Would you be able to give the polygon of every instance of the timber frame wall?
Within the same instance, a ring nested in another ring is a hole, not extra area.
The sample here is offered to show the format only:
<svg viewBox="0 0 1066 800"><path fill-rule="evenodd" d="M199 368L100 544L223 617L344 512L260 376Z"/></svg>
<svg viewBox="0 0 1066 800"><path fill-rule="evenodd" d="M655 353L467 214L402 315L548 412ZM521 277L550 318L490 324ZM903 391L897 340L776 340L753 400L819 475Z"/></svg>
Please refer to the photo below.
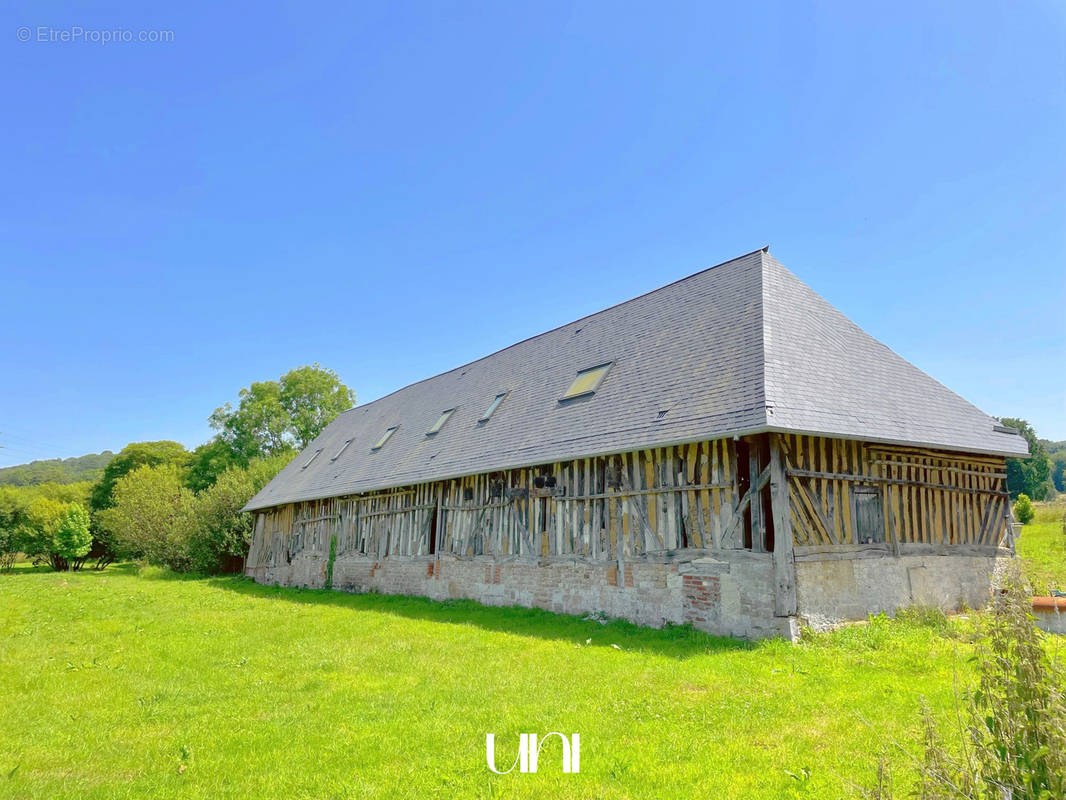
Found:
<svg viewBox="0 0 1066 800"><path fill-rule="evenodd" d="M259 578L309 553L332 564L335 558L384 560L494 559L500 562L580 562L622 566L627 562L692 559L745 550L773 560L775 616L796 615L795 562L867 551L896 555L917 552L992 555L1012 547L1004 458L791 434L770 434L699 442L533 466L357 495L289 504L258 513L246 572Z"/></svg>

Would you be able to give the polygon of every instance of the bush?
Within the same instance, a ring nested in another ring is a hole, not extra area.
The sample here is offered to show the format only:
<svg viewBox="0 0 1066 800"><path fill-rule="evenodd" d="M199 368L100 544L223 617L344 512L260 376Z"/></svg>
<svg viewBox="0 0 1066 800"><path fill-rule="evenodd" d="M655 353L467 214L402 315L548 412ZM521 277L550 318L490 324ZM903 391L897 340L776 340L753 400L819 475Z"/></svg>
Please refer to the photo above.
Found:
<svg viewBox="0 0 1066 800"><path fill-rule="evenodd" d="M195 527L195 495L183 485L182 475L175 464L157 466L142 466L119 478L115 484L112 498L113 506L97 513L98 524L109 533L117 553L128 557L143 558L152 563L180 571L190 568L189 546Z"/></svg>
<svg viewBox="0 0 1066 800"><path fill-rule="evenodd" d="M1023 524L1028 524L1032 522L1035 515L1033 505L1030 499L1026 494L1021 493L1014 505L1014 514L1016 519Z"/></svg>
<svg viewBox="0 0 1066 800"><path fill-rule="evenodd" d="M240 510L290 459L285 455L253 460L247 469L231 468L223 472L214 484L202 491L196 498L196 525L190 543L190 562L194 570L206 573L239 572L251 542L254 520L253 515Z"/></svg>
<svg viewBox="0 0 1066 800"><path fill-rule="evenodd" d="M9 572L12 568L20 550L18 542L18 538L14 530L4 527L0 527L0 572Z"/></svg>

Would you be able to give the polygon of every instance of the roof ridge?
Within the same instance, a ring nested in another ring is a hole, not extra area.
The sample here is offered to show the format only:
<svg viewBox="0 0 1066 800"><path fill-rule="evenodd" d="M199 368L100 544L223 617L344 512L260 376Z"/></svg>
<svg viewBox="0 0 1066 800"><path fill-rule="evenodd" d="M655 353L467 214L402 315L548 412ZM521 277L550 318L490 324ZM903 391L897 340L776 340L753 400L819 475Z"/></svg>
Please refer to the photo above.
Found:
<svg viewBox="0 0 1066 800"><path fill-rule="evenodd" d="M718 263L635 296L603 308L518 341L465 363L400 387L367 403L354 406L341 413L349 413L358 409L364 409L407 389L466 368L518 346L546 336L567 327L644 298L655 293L700 276L710 271L752 256L758 253L769 254L769 244L754 250Z"/></svg>

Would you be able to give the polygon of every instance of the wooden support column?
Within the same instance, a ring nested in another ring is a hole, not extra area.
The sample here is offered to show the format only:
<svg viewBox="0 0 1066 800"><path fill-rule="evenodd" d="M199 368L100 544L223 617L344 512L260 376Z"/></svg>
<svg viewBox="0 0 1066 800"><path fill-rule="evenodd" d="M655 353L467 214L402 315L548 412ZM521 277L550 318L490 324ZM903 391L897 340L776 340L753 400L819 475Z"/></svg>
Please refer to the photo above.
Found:
<svg viewBox="0 0 1066 800"><path fill-rule="evenodd" d="M761 448L758 436L748 437L749 463L749 476L752 495L749 505L751 522L751 551L756 552L765 552L765 525L763 521L763 506L759 480L761 472L759 457Z"/></svg>
<svg viewBox="0 0 1066 800"><path fill-rule="evenodd" d="M784 466L784 457L780 434L772 433L770 437L770 485L774 530L774 545L773 559L775 578L775 615L781 617L794 616L797 610L796 579L789 492Z"/></svg>

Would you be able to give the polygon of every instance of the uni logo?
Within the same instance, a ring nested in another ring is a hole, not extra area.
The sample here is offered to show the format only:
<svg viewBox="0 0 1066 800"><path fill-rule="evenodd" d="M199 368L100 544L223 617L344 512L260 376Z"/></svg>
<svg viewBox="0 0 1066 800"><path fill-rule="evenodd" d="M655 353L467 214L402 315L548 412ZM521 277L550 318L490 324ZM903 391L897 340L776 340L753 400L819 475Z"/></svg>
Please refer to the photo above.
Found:
<svg viewBox="0 0 1066 800"><path fill-rule="evenodd" d="M510 769L501 772L495 768L495 734L486 733L486 758L490 770L497 774L509 774L517 765L520 773L537 773L539 752L549 737L558 736L562 742L562 773L580 773L580 738L578 733L574 733L569 740L563 733L552 732L539 739L536 733L520 733L519 749L515 760Z"/></svg>

